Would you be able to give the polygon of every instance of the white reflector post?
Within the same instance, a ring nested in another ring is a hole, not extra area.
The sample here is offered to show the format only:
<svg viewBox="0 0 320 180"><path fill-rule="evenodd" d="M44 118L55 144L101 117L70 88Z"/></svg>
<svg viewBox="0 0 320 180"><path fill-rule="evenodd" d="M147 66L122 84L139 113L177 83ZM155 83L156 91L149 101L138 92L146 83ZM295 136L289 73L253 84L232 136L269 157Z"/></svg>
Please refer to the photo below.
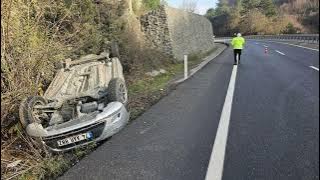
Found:
<svg viewBox="0 0 320 180"><path fill-rule="evenodd" d="M184 55L184 79L187 79L188 75L188 56L186 55Z"/></svg>

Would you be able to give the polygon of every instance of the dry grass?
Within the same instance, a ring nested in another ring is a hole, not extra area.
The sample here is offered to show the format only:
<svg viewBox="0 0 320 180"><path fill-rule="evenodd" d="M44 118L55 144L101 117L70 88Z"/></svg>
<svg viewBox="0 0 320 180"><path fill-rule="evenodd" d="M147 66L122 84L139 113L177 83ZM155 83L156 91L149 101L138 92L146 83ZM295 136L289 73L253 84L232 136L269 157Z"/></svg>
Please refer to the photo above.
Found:
<svg viewBox="0 0 320 180"><path fill-rule="evenodd" d="M36 142L27 136L21 131L17 130L16 133L10 134L10 138L9 136L8 139L2 140L1 147L1 175L3 179L12 179L23 175L29 172L33 172L42 176L44 175L43 162L52 157L47 156L45 152L41 150L41 149L37 142Z"/></svg>

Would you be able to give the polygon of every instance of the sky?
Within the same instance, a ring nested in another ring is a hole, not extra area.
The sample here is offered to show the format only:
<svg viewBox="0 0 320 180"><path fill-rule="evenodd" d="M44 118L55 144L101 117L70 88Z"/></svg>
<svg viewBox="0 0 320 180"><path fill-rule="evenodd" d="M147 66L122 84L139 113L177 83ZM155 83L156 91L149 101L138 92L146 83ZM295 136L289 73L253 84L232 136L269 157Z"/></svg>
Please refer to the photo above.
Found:
<svg viewBox="0 0 320 180"><path fill-rule="evenodd" d="M200 14L202 15L206 13L206 12L209 8L213 8L215 7L218 0L194 0L198 3L197 4L196 10L197 9L195 13ZM184 0L167 0L167 1L169 5L169 6L177 8L180 8L183 1Z"/></svg>

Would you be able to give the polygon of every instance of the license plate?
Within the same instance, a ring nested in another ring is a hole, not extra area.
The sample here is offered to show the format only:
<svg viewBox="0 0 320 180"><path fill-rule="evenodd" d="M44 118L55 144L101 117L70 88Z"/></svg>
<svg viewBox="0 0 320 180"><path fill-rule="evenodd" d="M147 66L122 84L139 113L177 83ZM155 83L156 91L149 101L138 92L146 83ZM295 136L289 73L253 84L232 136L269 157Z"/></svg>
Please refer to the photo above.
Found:
<svg viewBox="0 0 320 180"><path fill-rule="evenodd" d="M91 139L92 137L92 133L90 132L82 134L81 134L74 136L70 137L60 140L57 141L58 146L63 146L77 142L88 139Z"/></svg>

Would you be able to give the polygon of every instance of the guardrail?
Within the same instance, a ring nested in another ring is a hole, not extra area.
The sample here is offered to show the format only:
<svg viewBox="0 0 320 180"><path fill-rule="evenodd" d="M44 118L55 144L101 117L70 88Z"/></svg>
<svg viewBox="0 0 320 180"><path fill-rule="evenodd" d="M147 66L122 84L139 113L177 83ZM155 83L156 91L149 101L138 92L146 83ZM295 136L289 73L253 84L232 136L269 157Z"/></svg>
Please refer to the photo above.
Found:
<svg viewBox="0 0 320 180"><path fill-rule="evenodd" d="M285 41L293 41L298 42L315 43L319 43L319 34L285 34L281 35L257 35L243 36L247 39L263 39L268 40ZM233 37L216 37L215 40L228 40L232 38Z"/></svg>

